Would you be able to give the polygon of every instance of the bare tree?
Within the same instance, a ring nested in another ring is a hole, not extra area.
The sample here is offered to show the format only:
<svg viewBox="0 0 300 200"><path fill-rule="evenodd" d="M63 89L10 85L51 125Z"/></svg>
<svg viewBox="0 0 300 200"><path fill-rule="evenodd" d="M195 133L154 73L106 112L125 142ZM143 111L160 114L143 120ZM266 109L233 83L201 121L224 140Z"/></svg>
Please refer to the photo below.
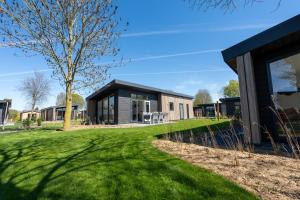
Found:
<svg viewBox="0 0 300 200"><path fill-rule="evenodd" d="M83 109L85 105L85 100L81 95L74 93L72 95L72 101L73 105L75 105L79 106L79 109ZM58 94L56 100L56 106L65 106L66 93L62 92Z"/></svg>
<svg viewBox="0 0 300 200"><path fill-rule="evenodd" d="M205 10L213 8L219 8L227 11L228 10L233 10L237 8L239 6L250 6L256 3L260 3L264 1L265 0L183 0L189 3L193 8L205 9ZM276 5L276 10L279 6L280 7L282 0L276 0L278 1L274 1Z"/></svg>
<svg viewBox="0 0 300 200"><path fill-rule="evenodd" d="M66 95L66 109L64 121L64 130L69 129L71 121L72 99L72 94L74 90L90 87L98 87L107 78L109 69L115 62L100 64L100 58L107 55L111 58L117 55L119 49L115 48L117 39L121 32L119 28L121 19L117 14L117 0L12 0L8 1L4 0L0 0L0 7L1 11L0 22L0 31L4 39L6 45L20 48L27 53L35 52L44 56L48 64L53 70L53 77L57 78L65 89Z"/></svg>
<svg viewBox="0 0 300 200"><path fill-rule="evenodd" d="M26 78L22 81L20 86L19 89L23 94L26 98L31 107L31 114L29 118L30 121L35 108L35 107L41 103L46 100L50 90L49 81L43 74L39 72L35 72L33 76L31 77Z"/></svg>

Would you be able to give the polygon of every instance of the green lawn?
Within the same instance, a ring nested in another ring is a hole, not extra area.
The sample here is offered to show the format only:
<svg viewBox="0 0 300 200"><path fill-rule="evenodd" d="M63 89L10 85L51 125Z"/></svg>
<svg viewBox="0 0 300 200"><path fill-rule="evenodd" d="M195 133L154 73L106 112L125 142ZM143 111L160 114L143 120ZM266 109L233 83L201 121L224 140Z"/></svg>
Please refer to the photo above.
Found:
<svg viewBox="0 0 300 200"><path fill-rule="evenodd" d="M117 129L98 129L67 132L57 132L53 130L42 130L26 132L20 134L0 135L0 199L56 199L80 200L89 199L189 199L256 199L255 196L220 176L163 153L153 147L151 142L158 134L202 126L217 122L209 120L189 120L170 125L163 125L139 128Z"/></svg>

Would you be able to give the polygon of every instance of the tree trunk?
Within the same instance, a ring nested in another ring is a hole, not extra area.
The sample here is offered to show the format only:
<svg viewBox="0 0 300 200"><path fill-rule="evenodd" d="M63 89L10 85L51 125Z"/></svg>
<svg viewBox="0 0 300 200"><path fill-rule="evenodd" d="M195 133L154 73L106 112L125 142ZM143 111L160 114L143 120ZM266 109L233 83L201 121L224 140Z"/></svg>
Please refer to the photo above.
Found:
<svg viewBox="0 0 300 200"><path fill-rule="evenodd" d="M73 50L73 27L74 21L70 20L73 19L72 14L72 12L69 13L68 22L68 29L69 37L68 52L67 61L68 73L66 79L66 107L64 121L64 130L66 130L70 129L71 124L72 108L72 85L74 78L73 70L74 68L72 60Z"/></svg>
<svg viewBox="0 0 300 200"><path fill-rule="evenodd" d="M72 85L69 83L67 83L66 90L66 106L64 120L64 127L63 125L64 130L66 130L70 129L71 123L72 107Z"/></svg>
<svg viewBox="0 0 300 200"><path fill-rule="evenodd" d="M34 111L35 103L32 104L32 105L30 114L28 119L29 119L30 122L32 120L32 116Z"/></svg>

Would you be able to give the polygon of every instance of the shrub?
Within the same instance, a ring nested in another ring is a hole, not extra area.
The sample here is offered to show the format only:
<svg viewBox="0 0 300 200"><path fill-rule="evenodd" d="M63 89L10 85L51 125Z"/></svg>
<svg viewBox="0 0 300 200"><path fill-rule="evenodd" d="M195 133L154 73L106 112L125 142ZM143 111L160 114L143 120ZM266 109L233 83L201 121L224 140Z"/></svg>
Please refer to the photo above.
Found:
<svg viewBox="0 0 300 200"><path fill-rule="evenodd" d="M37 120L37 125L40 126L42 125L42 120L43 119L39 118Z"/></svg>
<svg viewBox="0 0 300 200"><path fill-rule="evenodd" d="M30 128L30 127L32 123L32 121L28 119L24 120L22 122L23 127L26 128Z"/></svg>
<svg viewBox="0 0 300 200"><path fill-rule="evenodd" d="M36 122L37 120L35 115L33 115L31 119L32 122Z"/></svg>

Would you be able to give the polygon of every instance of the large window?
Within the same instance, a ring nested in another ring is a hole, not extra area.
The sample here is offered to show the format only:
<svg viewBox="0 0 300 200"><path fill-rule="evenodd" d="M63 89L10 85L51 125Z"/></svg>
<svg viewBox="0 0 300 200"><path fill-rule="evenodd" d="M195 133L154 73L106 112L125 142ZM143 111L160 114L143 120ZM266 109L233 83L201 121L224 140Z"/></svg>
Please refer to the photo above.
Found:
<svg viewBox="0 0 300 200"><path fill-rule="evenodd" d="M99 124L103 123L103 101L101 100L99 101L98 102L98 116L97 119L98 117L98 122Z"/></svg>
<svg viewBox="0 0 300 200"><path fill-rule="evenodd" d="M300 53L292 56L281 59L269 64L270 69L272 85L272 98L274 102L275 107L283 121L287 123L291 122L291 129L293 128L296 133L300 135ZM279 134L283 133L279 125L277 125L277 129Z"/></svg>
<svg viewBox="0 0 300 200"><path fill-rule="evenodd" d="M174 103L173 102L169 102L169 109L170 111L174 111Z"/></svg>
<svg viewBox="0 0 300 200"><path fill-rule="evenodd" d="M115 108L114 110L115 103L115 99L114 95L113 95L106 97L98 101L98 106L97 115L98 123L103 124L101 123L110 124L114 124L115 122Z"/></svg>

